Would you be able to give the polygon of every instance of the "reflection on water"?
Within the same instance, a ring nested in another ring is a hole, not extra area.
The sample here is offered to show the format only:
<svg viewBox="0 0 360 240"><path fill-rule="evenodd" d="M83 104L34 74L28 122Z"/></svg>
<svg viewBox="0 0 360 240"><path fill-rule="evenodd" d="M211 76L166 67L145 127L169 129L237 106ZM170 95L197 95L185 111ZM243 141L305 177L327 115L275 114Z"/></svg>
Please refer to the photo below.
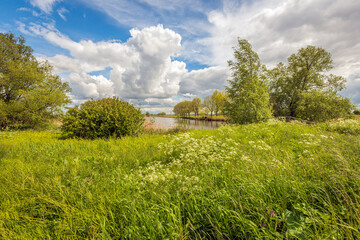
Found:
<svg viewBox="0 0 360 240"><path fill-rule="evenodd" d="M150 128L161 129L165 129L165 130L178 127L183 127L191 129L214 129L219 127L223 122L213 121L194 120L190 119L171 118L161 117L145 117L146 121L146 125L149 126L150 124Z"/></svg>

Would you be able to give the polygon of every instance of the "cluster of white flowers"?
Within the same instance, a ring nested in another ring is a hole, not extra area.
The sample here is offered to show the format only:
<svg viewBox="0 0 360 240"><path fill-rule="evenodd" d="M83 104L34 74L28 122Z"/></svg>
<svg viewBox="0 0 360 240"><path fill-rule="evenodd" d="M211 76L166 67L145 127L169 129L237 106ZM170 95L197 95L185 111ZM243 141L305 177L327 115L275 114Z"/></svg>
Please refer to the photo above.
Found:
<svg viewBox="0 0 360 240"><path fill-rule="evenodd" d="M314 155L312 150L311 149L315 147L321 146L324 142L325 141L329 139L333 139L333 137L331 136L324 135L322 134L318 135L307 133L300 135L301 140L296 143L302 150L302 156L305 156L309 159L314 159Z"/></svg>
<svg viewBox="0 0 360 240"><path fill-rule="evenodd" d="M271 146L270 146L263 141L264 140L257 140L259 141L254 142L256 141L249 141L249 143L252 147L256 149L268 151L271 150Z"/></svg>
<svg viewBox="0 0 360 240"><path fill-rule="evenodd" d="M251 160L248 156L244 155L242 155L241 158L242 161L250 162Z"/></svg>
<svg viewBox="0 0 360 240"><path fill-rule="evenodd" d="M238 145L233 139L229 138L222 139L218 139L213 136L206 136L199 138L194 138L192 133L184 133L173 138L169 143L165 144L159 145L159 147L167 157L169 157L171 164L185 164L194 163L202 165L206 165L212 162L217 162L226 161L232 159L237 153L236 145ZM220 129L223 131L225 130L222 128ZM227 128L230 130L232 128Z"/></svg>
<svg viewBox="0 0 360 240"><path fill-rule="evenodd" d="M127 180L133 182L131 183L137 182L141 185L153 184L155 185L164 184L173 181L178 185L180 190L185 191L191 189L192 191L196 190L198 185L201 180L192 174L207 166L210 164L229 164L231 160L238 156L239 151L237 147L238 144L231 138L224 138L218 139L213 136L203 136L199 138L194 137L194 133L188 132L173 137L168 143L162 143L158 145L159 149L162 153L163 159L161 160L152 162L146 166L132 172L126 176ZM227 126L223 132L224 132L233 130Z"/></svg>
<svg viewBox="0 0 360 240"><path fill-rule="evenodd" d="M351 119L341 119L337 120L331 121L325 124L325 129L329 131L334 131L342 133L359 134L360 134L360 122L359 120Z"/></svg>
<svg viewBox="0 0 360 240"><path fill-rule="evenodd" d="M313 134L305 133L307 134L301 134L300 136L303 138L302 141L301 141L296 142L301 145L306 148L306 147L313 146L319 146L321 142L321 139L317 136Z"/></svg>

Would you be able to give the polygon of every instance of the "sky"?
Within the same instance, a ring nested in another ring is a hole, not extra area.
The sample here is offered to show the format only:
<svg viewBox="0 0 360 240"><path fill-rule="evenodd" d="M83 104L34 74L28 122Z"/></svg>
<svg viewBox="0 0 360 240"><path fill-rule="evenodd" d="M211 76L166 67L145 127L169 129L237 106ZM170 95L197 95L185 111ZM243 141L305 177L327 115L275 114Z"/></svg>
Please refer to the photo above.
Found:
<svg viewBox="0 0 360 240"><path fill-rule="evenodd" d="M360 105L360 1L356 0L0 0L0 32L11 32L26 37L26 44L34 48L34 55L40 60L48 60L54 67L54 73L70 84L72 90L71 97L74 104L79 104L87 100L115 96L131 102L146 112L156 113L161 112L171 113L174 105L180 101L189 100L195 97L203 98L211 94L215 89L224 90L230 75L227 61L233 59L233 50L238 38L247 39L258 54L262 63L271 68L281 61L286 63L289 56L307 45L322 47L332 54L334 69L330 72L347 78L347 88L340 93L345 97L349 97L353 103Z"/></svg>

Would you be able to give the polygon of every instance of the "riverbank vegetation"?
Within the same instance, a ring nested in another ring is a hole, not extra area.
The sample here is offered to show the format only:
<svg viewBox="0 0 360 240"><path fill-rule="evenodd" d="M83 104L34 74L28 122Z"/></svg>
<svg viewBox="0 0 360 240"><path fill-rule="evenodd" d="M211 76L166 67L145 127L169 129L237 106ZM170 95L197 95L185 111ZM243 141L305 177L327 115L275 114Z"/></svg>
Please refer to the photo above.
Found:
<svg viewBox="0 0 360 240"><path fill-rule="evenodd" d="M307 125L295 121L290 123L272 120L267 123L221 127L217 130L205 130L166 135L149 134L118 139L78 140L74 139L60 140L59 133L46 131L0 132L0 239L46 239L69 238L96 239L100 238L143 239L238 239L249 238L324 239L356 239L360 237L360 137L360 122L353 120L334 121L316 125Z"/></svg>
<svg viewBox="0 0 360 240"><path fill-rule="evenodd" d="M192 117L191 113L194 113L194 117L198 119L205 118L210 119L213 117L213 113L216 116L224 114L224 106L226 99L227 94L225 91L221 92L217 90L215 90L212 95L205 97L203 103L200 98L196 97L191 101L184 101L180 102L174 106L173 111L176 116L183 117L187 118Z"/></svg>

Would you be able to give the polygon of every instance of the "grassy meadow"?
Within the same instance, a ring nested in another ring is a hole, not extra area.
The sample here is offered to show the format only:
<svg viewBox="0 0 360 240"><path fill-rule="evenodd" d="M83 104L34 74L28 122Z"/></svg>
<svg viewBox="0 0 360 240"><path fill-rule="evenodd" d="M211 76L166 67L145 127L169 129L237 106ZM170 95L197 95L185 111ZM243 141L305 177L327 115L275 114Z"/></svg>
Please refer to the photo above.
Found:
<svg viewBox="0 0 360 240"><path fill-rule="evenodd" d="M223 126L216 130L197 130L174 134L144 134L137 137L125 137L121 139L93 140L62 139L57 131L0 132L0 239L360 239L360 120L345 120L312 125L295 122L289 123L273 120L266 123L237 126Z"/></svg>

